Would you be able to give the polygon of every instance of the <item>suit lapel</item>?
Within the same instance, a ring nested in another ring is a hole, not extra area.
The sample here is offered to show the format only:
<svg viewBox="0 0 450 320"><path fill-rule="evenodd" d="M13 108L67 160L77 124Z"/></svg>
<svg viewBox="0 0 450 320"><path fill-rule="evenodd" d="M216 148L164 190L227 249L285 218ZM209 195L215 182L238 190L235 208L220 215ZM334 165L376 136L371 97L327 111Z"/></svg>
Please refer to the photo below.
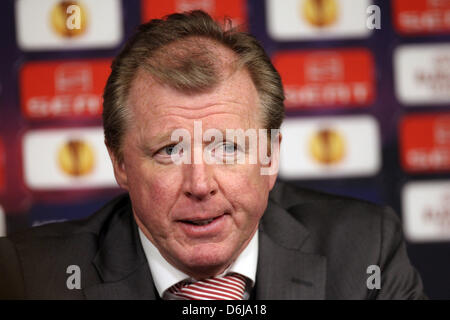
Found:
<svg viewBox="0 0 450 320"><path fill-rule="evenodd" d="M155 300L156 296L155 291L148 266L142 265L126 278L113 282L107 282L92 286L84 289L85 299L92 300Z"/></svg>
<svg viewBox="0 0 450 320"><path fill-rule="evenodd" d="M87 299L155 299L155 291L151 274L138 234L138 228L134 220L132 213L131 205L129 203L126 207L122 208L118 214L114 215L107 228L105 233L99 236L100 248L96 256L93 261L93 263L103 283L84 288L84 293Z"/></svg>
<svg viewBox="0 0 450 320"><path fill-rule="evenodd" d="M273 299L299 300L304 299L325 299L326 272L326 258L317 254L305 252L301 250L308 243L309 233L305 227L285 210L270 199L268 205L260 224L258 268L257 273L255 298L260 300Z"/></svg>

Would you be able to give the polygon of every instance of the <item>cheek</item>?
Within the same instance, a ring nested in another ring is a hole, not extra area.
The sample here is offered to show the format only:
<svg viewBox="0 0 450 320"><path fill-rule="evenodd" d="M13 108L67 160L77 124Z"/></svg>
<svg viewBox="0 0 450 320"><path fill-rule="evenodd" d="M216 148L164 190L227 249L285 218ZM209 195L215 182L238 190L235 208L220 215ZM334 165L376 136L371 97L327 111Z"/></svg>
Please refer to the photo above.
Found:
<svg viewBox="0 0 450 320"><path fill-rule="evenodd" d="M145 221L150 221L159 224L169 220L170 216L170 210L178 197L180 186L178 174L177 171L163 170L144 165L140 167L131 167L128 173L129 185L129 193L136 212L141 219Z"/></svg>
<svg viewBox="0 0 450 320"><path fill-rule="evenodd" d="M241 222L259 219L262 215L267 205L267 198L269 190L269 183L268 176L260 175L259 165L244 165L246 166L236 167L231 170L221 170L220 183L222 191L227 199L232 203L233 207L243 214L238 217Z"/></svg>

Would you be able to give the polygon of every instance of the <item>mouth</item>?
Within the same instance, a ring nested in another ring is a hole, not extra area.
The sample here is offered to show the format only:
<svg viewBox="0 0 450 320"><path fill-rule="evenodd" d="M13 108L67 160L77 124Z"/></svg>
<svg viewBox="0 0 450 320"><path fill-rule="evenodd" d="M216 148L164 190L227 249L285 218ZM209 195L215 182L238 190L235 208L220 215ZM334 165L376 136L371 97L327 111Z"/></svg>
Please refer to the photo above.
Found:
<svg viewBox="0 0 450 320"><path fill-rule="evenodd" d="M220 215L214 217L202 218L192 218L177 220L185 234L191 237L206 237L215 236L221 233L228 228L229 224L229 219L230 214L226 212Z"/></svg>
<svg viewBox="0 0 450 320"><path fill-rule="evenodd" d="M202 226L207 225L211 223L215 220L221 217L223 215L212 218L206 219L199 219L185 220L181 220L179 221L185 223L198 226Z"/></svg>

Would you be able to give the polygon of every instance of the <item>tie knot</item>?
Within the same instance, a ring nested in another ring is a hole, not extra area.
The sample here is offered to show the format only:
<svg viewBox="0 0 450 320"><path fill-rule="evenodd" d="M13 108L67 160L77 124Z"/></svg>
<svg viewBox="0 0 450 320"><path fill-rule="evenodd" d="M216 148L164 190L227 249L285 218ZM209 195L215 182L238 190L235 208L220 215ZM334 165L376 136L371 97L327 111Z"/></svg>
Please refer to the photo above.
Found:
<svg viewBox="0 0 450 320"><path fill-rule="evenodd" d="M222 277L214 277L201 280L191 283L184 281L180 282L168 289L169 293L175 296L176 299L193 300L241 300L243 299L246 286L246 282L244 277L238 274L229 274Z"/></svg>

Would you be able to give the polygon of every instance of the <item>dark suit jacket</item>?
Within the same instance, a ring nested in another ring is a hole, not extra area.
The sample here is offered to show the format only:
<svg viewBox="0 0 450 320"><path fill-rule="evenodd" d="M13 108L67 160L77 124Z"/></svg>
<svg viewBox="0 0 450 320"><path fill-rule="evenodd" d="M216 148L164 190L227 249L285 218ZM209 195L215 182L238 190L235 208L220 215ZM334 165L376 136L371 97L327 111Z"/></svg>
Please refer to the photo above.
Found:
<svg viewBox="0 0 450 320"><path fill-rule="evenodd" d="M420 277L410 264L402 237L401 226L397 217L389 208L382 208L367 202L294 188L278 182L269 199L269 203L259 227L259 252L256 285L251 297L258 299L415 299L425 298ZM57 299L153 299L157 297L148 264L139 239L137 226L132 215L130 199L126 194L115 199L87 219L46 225L0 239L0 298ZM66 271L69 265L78 265L81 271L81 289L67 289L66 282L69 275ZM366 284L369 276L366 269L371 265L378 265L381 270L381 289L368 289Z"/></svg>

